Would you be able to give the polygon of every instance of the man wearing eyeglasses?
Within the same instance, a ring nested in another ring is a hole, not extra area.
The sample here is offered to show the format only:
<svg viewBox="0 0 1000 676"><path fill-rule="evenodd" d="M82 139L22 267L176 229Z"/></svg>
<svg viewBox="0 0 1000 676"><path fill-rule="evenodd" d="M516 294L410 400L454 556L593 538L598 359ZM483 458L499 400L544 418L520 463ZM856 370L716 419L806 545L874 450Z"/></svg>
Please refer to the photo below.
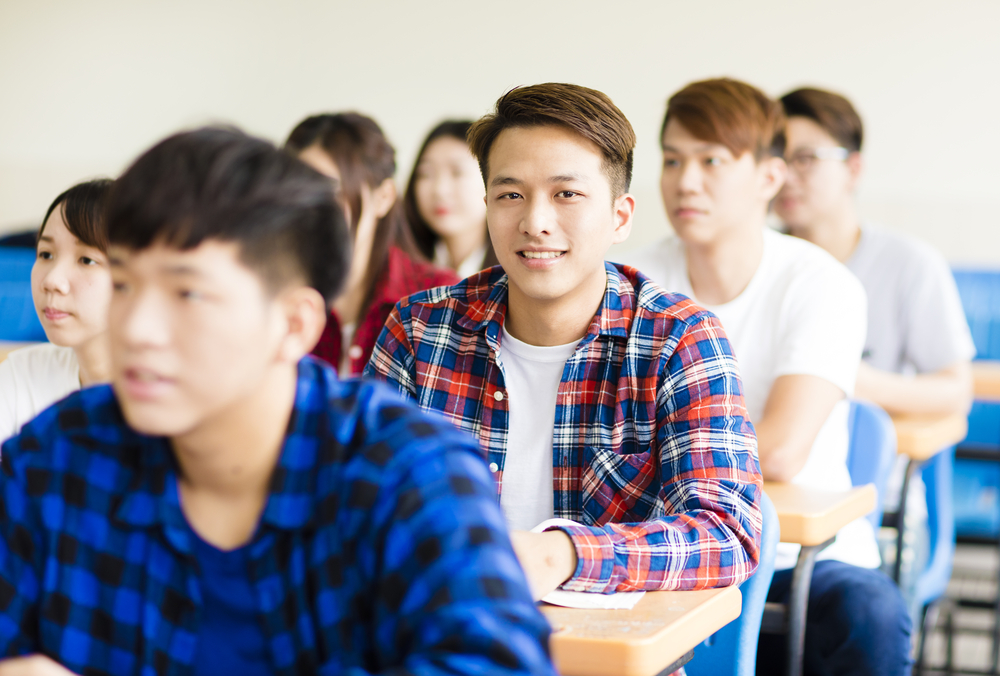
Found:
<svg viewBox="0 0 1000 676"><path fill-rule="evenodd" d="M786 155L789 174L774 206L790 233L820 246L842 262L860 279L868 295L868 330L863 361L857 376L856 395L874 401L892 413L967 413L973 395L970 363L975 351L954 281L944 257L920 241L860 223L854 195L862 170L863 123L851 103L836 93L804 87L786 95L780 99L788 118Z"/></svg>

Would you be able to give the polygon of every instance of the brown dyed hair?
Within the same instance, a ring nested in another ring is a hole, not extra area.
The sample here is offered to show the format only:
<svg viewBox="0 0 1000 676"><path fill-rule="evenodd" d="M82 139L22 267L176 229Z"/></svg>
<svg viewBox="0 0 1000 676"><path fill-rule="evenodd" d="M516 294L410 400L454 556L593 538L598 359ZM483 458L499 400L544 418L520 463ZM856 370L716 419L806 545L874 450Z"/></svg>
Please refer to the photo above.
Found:
<svg viewBox="0 0 1000 676"><path fill-rule="evenodd" d="M415 246L428 261L433 259L435 246L441 238L421 216L417 202L415 185L417 178L417 171L424 154L431 143L440 138L453 138L465 143L472 122L464 120L448 120L438 124L427 136L420 148L407 184L403 202L405 214ZM485 269L499 264L488 233L486 237L486 251L480 266ZM484 221L483 226L485 231L486 226Z"/></svg>
<svg viewBox="0 0 1000 676"><path fill-rule="evenodd" d="M58 207L69 232L84 245L96 248L106 254L109 242L106 214L107 201L114 183L111 179L102 178L81 183L73 186L57 196L48 209L37 234L36 240L42 237L45 226L53 213Z"/></svg>
<svg viewBox="0 0 1000 676"><path fill-rule="evenodd" d="M328 154L340 172L341 180L338 192L340 200L349 206L351 214L350 231L355 236L362 209L362 186L366 185L373 189L394 176L396 168L395 151L376 122L369 117L355 112L313 115L299 123L291 132L285 144L287 150L297 153L311 146L318 146ZM377 223L363 287L365 291L359 316L364 316L371 301L379 278L387 265L390 247L396 246L412 257L421 258L405 225L399 199Z"/></svg>
<svg viewBox="0 0 1000 676"><path fill-rule="evenodd" d="M810 119L819 125L842 146L853 153L861 150L863 138L863 126L861 118L849 100L839 94L815 88L800 88L785 95L780 100L787 117L800 116Z"/></svg>
<svg viewBox="0 0 1000 676"><path fill-rule="evenodd" d="M691 83L670 97L661 130L661 144L669 120L674 119L696 138L726 146L737 158L748 150L758 162L769 156L782 156L785 148L785 117L780 105L758 89L746 83L728 78L718 78Z"/></svg>
<svg viewBox="0 0 1000 676"><path fill-rule="evenodd" d="M473 124L468 135L471 152L478 159L485 184L488 176L488 156L493 143L504 129L552 125L562 126L573 130L599 147L604 158L603 169L609 180L613 198L628 191L632 177L633 153L636 142L634 130L627 119L605 93L573 84L548 83L511 89L497 101L494 112L486 115Z"/></svg>

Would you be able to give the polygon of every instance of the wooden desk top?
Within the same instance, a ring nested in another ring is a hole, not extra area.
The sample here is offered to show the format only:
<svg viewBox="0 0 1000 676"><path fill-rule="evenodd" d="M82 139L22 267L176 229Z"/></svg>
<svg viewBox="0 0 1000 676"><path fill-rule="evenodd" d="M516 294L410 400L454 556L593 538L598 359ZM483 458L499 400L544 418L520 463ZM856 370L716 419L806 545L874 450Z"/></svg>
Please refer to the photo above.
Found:
<svg viewBox="0 0 1000 676"><path fill-rule="evenodd" d="M956 444L965 438L967 431L967 416L956 414L931 416L921 415L893 415L892 420L896 430L898 453L916 460L926 460L947 447Z"/></svg>
<svg viewBox="0 0 1000 676"><path fill-rule="evenodd" d="M825 491L788 483L764 482L764 490L772 501L778 514L782 542L811 546L819 545L830 539L845 525L868 514L875 508L877 497L875 487L871 484L854 488L847 491Z"/></svg>
<svg viewBox="0 0 1000 676"><path fill-rule="evenodd" d="M1000 361L988 360L972 361L972 367L974 382L974 395L975 399L995 402L1000 401Z"/></svg>
<svg viewBox="0 0 1000 676"><path fill-rule="evenodd" d="M551 643L552 655L558 672L564 676L654 676L687 653L709 636L740 615L742 600L738 586L700 591L674 591L648 592L631 610L591 610L566 608L542 604L541 609L553 628Z"/></svg>
<svg viewBox="0 0 1000 676"><path fill-rule="evenodd" d="M0 341L0 362L4 361L9 353L17 349L34 344L30 342L22 342Z"/></svg>

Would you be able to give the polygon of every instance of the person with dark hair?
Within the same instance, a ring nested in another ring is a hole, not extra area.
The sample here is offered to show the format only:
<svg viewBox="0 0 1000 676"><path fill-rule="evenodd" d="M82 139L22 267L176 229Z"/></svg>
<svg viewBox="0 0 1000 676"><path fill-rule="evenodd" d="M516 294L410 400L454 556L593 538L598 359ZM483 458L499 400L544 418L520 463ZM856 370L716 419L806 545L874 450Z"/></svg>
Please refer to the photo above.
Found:
<svg viewBox="0 0 1000 676"><path fill-rule="evenodd" d="M513 89L499 99L494 112L476 121L469 133L470 147L480 164L487 195L487 222L500 264L452 286L411 296L395 306L366 370L477 437L487 454L518 556L537 599L556 589L583 592L705 588L739 584L755 570L759 556L761 482L754 434L745 411L740 380L726 335L715 318L686 299L669 295L635 270L603 261L608 248L629 235L636 200L629 192L635 135L629 122L606 94L576 85L551 83Z"/></svg>
<svg viewBox="0 0 1000 676"><path fill-rule="evenodd" d="M765 227L769 204L785 182L785 119L780 105L749 84L726 78L691 83L669 98L662 128L662 198L675 235L630 257L629 261L668 289L685 295L717 315L730 336L742 376L748 411L757 434L760 463L764 479L824 490L846 490L853 486L847 465L849 405L865 336L865 292L855 277L822 249ZM833 543L820 553L812 576L805 637L805 674L903 674L909 671L910 622L903 600L893 581L878 570L880 559L875 533L867 518L860 518L841 529ZM768 600L786 603L799 546L780 543ZM785 665L784 637L761 635L757 673L783 673Z"/></svg>
<svg viewBox="0 0 1000 676"><path fill-rule="evenodd" d="M847 266L860 279L868 295L868 328L863 361L857 375L856 393L894 413L928 414L967 413L972 403L971 362L976 352L951 271L943 256L929 246L910 237L862 223L854 198L862 170L863 122L851 103L839 94L814 88L802 88L787 94L780 100L789 119L786 157L790 168L788 180L776 199L775 210L790 234L817 244Z"/></svg>
<svg viewBox="0 0 1000 676"><path fill-rule="evenodd" d="M344 375L358 375L367 363L379 333L395 303L401 298L421 290L454 283L457 279L453 272L428 265L416 251L398 200L394 178L396 167L394 150L376 122L367 116L349 112L311 116L299 123L289 135L284 147L332 181L343 206L353 237L353 253L343 292L333 304L326 326L313 354L333 364Z"/></svg>
<svg viewBox="0 0 1000 676"><path fill-rule="evenodd" d="M479 168L469 149L466 139L471 121L443 121L430 132L420 148L404 195L404 207L414 240L421 254L439 266L453 269L461 279L498 263L486 226L486 206Z"/></svg>
<svg viewBox="0 0 1000 676"><path fill-rule="evenodd" d="M109 258L115 288L110 306L111 386L88 388L45 410L3 446L4 478L0 488L0 654L3 673L68 674L378 674L554 674L547 652L548 625L533 604L495 502L491 478L474 439L410 404L380 383L338 379L334 368L308 355L323 329L328 307L350 272L350 234L328 179L269 143L228 128L206 128L171 136L141 155L118 180L108 204Z"/></svg>
<svg viewBox="0 0 1000 676"><path fill-rule="evenodd" d="M104 209L113 182L108 179L97 179L76 185L61 193L49 206L36 237L36 258L31 275L31 288L34 305L49 342L13 351L0 366L0 442L16 434L24 424L48 406L81 387L106 382L110 374L107 325L107 312L111 294L111 281L107 257L107 235Z"/></svg>

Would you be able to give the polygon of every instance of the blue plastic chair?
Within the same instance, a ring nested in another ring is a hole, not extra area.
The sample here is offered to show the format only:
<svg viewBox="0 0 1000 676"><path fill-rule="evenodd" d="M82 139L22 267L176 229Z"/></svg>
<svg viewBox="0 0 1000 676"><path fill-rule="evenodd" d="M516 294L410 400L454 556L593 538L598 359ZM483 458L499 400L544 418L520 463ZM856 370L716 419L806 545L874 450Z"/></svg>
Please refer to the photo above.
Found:
<svg viewBox="0 0 1000 676"><path fill-rule="evenodd" d="M874 403L851 399L849 418L849 448L847 462L852 484L856 486L874 484L877 492L876 509L867 516L876 530L881 526L883 511L883 503L886 484L897 456L896 433L891 419L885 411Z"/></svg>
<svg viewBox="0 0 1000 676"><path fill-rule="evenodd" d="M691 676L725 675L738 676L755 676L758 638L767 595L773 576L777 545L780 539L780 528L776 511L768 496L762 493L761 506L763 521L759 564L754 574L740 586L742 597L742 609L740 617L721 629L696 647L692 661L685 665L685 671Z"/></svg>
<svg viewBox="0 0 1000 676"><path fill-rule="evenodd" d="M31 270L35 257L35 249L9 248L0 248L0 340L17 341L45 341L46 337L36 313L31 294L30 280Z"/></svg>

